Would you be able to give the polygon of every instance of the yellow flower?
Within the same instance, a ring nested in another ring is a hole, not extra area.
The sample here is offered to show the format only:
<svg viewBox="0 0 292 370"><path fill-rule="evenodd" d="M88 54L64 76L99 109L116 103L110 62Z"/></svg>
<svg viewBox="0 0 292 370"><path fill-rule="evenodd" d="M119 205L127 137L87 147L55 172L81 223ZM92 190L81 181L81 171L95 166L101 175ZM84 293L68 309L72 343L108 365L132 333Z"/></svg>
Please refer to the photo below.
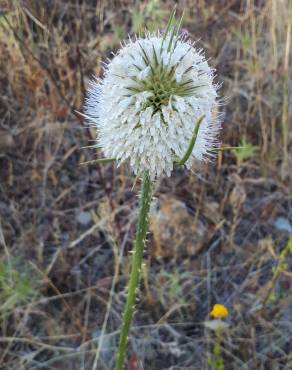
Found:
<svg viewBox="0 0 292 370"><path fill-rule="evenodd" d="M223 305L219 304L215 304L213 307L212 311L210 312L210 316L211 315L216 318L220 318L227 317L229 313L227 308Z"/></svg>

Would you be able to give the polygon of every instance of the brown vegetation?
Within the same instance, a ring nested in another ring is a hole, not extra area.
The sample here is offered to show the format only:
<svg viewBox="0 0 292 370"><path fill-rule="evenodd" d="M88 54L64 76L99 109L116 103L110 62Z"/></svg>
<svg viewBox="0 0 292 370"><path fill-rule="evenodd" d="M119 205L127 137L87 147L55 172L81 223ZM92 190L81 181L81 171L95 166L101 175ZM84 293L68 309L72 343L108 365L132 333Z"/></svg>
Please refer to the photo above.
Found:
<svg viewBox="0 0 292 370"><path fill-rule="evenodd" d="M102 156L100 152L80 148L91 144L96 132L87 127L75 110L81 110L88 82L92 75L102 75L101 62L119 47L119 40L147 28L163 27L175 2L154 0L142 2L131 0L102 1L88 0L0 0L0 316L0 369L91 369L97 347L100 352L97 370L112 369L122 310L125 300L124 288L129 272L129 259L136 221L138 184L133 188L134 179L127 167L117 169L111 164L86 166L79 163ZM245 149L219 151L216 162L200 165L191 172L180 170L156 183L156 200L152 210L151 227L127 363L129 370L183 369L188 370L216 368L215 335L203 326L214 303L224 304L229 309L228 329L221 341L221 355L225 369L291 369L292 313L291 236L291 155L291 131L291 45L292 0L185 0L179 2L178 12L185 8L184 27L206 52L211 64L216 68L222 96L226 98L221 146L245 146Z"/></svg>

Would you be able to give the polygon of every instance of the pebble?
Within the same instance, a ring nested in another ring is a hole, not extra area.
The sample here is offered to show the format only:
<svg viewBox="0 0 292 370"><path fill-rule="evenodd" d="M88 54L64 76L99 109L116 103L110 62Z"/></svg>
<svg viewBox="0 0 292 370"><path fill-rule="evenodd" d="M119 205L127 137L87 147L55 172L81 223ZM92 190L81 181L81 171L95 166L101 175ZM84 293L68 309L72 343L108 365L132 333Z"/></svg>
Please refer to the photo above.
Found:
<svg viewBox="0 0 292 370"><path fill-rule="evenodd" d="M279 217L273 221L273 223L274 227L281 231L288 232L290 234L292 234L292 227L288 219L287 219L283 217Z"/></svg>
<svg viewBox="0 0 292 370"><path fill-rule="evenodd" d="M90 213L85 211L83 211L79 213L76 218L77 218L77 220L81 225L86 226L91 222L92 218Z"/></svg>

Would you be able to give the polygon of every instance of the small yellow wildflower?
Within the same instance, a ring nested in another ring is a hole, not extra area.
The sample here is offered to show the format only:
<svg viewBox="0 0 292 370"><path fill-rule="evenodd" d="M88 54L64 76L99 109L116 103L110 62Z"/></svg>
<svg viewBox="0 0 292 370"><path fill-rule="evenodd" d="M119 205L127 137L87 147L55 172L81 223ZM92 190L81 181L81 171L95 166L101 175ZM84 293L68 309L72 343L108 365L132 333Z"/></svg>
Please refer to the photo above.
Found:
<svg viewBox="0 0 292 370"><path fill-rule="evenodd" d="M227 308L223 305L219 304L215 304L213 307L212 311L210 312L210 316L211 315L216 318L220 318L227 317L229 313Z"/></svg>

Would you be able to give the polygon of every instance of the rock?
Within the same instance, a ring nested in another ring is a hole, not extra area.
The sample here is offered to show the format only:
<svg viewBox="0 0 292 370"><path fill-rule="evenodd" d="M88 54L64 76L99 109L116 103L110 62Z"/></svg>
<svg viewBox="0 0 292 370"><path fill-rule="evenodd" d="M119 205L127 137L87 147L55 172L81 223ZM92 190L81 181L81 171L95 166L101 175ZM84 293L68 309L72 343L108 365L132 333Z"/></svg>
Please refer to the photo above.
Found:
<svg viewBox="0 0 292 370"><path fill-rule="evenodd" d="M150 217L150 229L153 234L153 241L150 253L155 257L161 256L164 257L176 257L184 255L194 255L202 246L207 236L207 226L201 221L195 219L195 216L189 213L185 204L178 200L165 197L161 197L156 208L151 210Z"/></svg>
<svg viewBox="0 0 292 370"><path fill-rule="evenodd" d="M9 149L15 145L14 140L11 134L4 130L0 129L0 154L2 154L6 152Z"/></svg>
<svg viewBox="0 0 292 370"><path fill-rule="evenodd" d="M92 219L91 214L89 212L83 211L79 213L76 217L77 220L81 225L85 226L89 225Z"/></svg>
<svg viewBox="0 0 292 370"><path fill-rule="evenodd" d="M286 232L290 234L292 234L292 227L289 220L283 217L277 217L273 222L273 226L280 231L282 231Z"/></svg>

